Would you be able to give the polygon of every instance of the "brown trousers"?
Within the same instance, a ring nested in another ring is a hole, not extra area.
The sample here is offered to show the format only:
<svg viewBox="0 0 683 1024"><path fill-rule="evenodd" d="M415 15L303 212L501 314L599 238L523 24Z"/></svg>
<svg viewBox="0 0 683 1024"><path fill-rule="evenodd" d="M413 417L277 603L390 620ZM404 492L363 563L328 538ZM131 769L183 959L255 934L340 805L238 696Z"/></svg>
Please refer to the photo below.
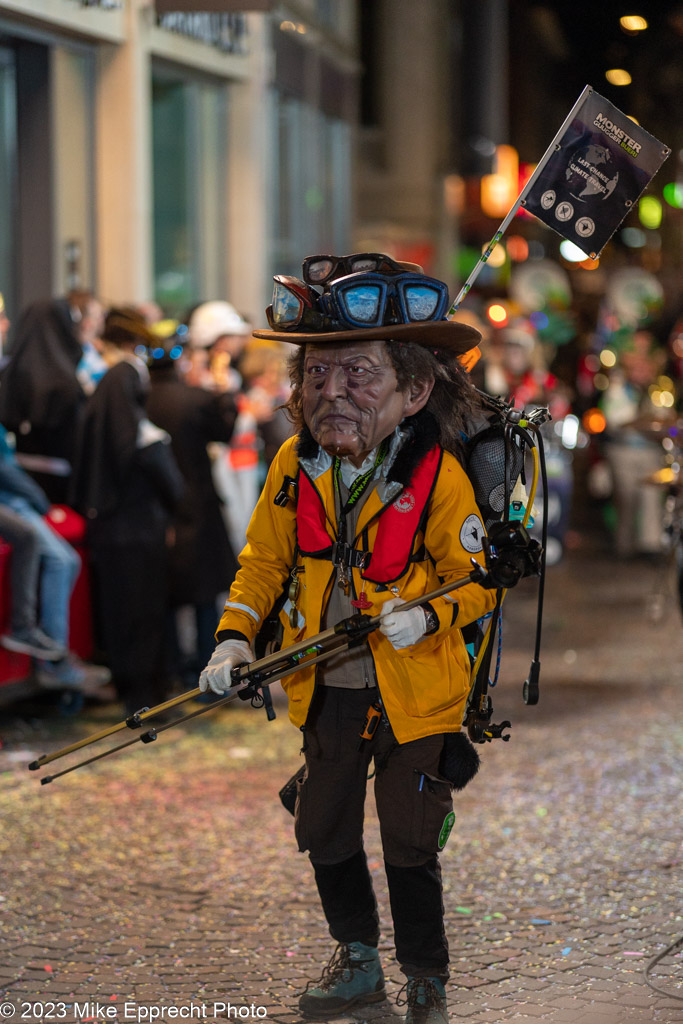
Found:
<svg viewBox="0 0 683 1024"><path fill-rule="evenodd" d="M309 851L311 860L318 864L339 864L363 849L364 806L370 763L375 760L375 797L385 862L396 867L414 867L425 864L435 856L443 844L444 825L452 810L451 786L439 774L439 762L443 748L443 735L428 736L399 746L385 717L370 740L359 740L368 708L379 696L376 688L357 690L321 686L317 688L304 730L306 771L299 787L295 819L295 831L300 851Z"/></svg>

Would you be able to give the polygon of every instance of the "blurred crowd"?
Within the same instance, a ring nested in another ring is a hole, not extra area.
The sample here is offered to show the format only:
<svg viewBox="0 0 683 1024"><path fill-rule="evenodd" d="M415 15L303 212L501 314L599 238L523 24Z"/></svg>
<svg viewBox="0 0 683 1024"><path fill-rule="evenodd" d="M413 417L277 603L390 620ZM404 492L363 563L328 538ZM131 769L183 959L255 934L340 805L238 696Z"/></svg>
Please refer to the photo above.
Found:
<svg viewBox="0 0 683 1024"><path fill-rule="evenodd" d="M472 372L478 386L490 394L513 398L518 409L547 406L552 418L543 430L548 470L548 564L559 560L572 537L571 522L586 520L587 509L616 557L627 559L660 559L666 556L665 505L675 491L677 515L681 519L680 464L683 446L683 306L679 291L669 296L656 275L638 266L619 266L599 278L599 285L577 294L566 271L556 262L545 259L518 265L501 297L491 289L467 298L466 309L454 314L476 326L483 333L482 358Z"/></svg>
<svg viewBox="0 0 683 1024"><path fill-rule="evenodd" d="M105 693L124 704L126 713L158 704L173 691L192 688L211 654L223 598L234 577L249 518L259 496L269 462L292 429L282 407L289 394L287 363L289 346L254 340L248 321L227 301L208 301L191 308L182 321L168 320L154 303L105 308L93 294L74 291L64 298L30 304L12 329L5 315L0 322L4 345L0 383L0 536L12 549L1 583L8 599L3 608L0 642L10 652L31 655L35 679L41 687ZM88 661L75 654L77 625L68 621L78 576L86 572L91 630L84 643Z"/></svg>
<svg viewBox="0 0 683 1024"><path fill-rule="evenodd" d="M288 345L254 339L247 319L227 300L198 303L180 320L169 320L154 303L105 308L95 295L75 290L64 298L32 303L10 326L0 297L0 538L12 552L0 565L0 644L9 651L31 656L32 675L42 688L105 694L132 712L195 686L198 673L210 657L223 598L234 576L247 525L274 454L293 429L282 407L289 395ZM548 562L560 560L569 534L577 490L599 510L616 558L661 557L664 500L678 484L682 440L681 387L683 360L683 310L668 300L655 276L637 268L624 268L611 275L605 288L577 302L564 269L548 259L520 266L502 295L474 289L456 315L482 332L481 357L471 371L475 384L487 393L513 399L518 409L547 406L552 417L544 428L548 473ZM87 575L88 635L77 643L73 593L82 575Z"/></svg>

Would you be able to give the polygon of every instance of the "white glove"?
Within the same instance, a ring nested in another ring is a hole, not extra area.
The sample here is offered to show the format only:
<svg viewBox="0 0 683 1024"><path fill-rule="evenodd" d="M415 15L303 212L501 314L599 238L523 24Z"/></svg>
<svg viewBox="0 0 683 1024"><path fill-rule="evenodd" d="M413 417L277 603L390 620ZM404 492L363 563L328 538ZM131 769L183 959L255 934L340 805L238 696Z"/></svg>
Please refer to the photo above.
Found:
<svg viewBox="0 0 683 1024"><path fill-rule="evenodd" d="M427 626L425 611L418 605L406 611L398 610L400 606L406 603L402 598L395 598L384 603L380 615L380 632L385 635L396 650L411 646L418 642L425 634Z"/></svg>
<svg viewBox="0 0 683 1024"><path fill-rule="evenodd" d="M218 695L222 695L229 690L232 684L231 675L231 670L239 665L252 662L254 658L250 645L244 641L231 639L218 644L207 665L201 673L199 679L199 688L203 693L210 689Z"/></svg>

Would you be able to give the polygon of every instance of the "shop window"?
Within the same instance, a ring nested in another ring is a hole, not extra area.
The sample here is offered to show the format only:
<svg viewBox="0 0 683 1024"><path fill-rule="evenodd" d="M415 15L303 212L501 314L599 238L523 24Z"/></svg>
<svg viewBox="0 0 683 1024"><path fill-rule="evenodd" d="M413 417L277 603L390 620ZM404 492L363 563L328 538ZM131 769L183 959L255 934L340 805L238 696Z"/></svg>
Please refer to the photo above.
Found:
<svg viewBox="0 0 683 1024"><path fill-rule="evenodd" d="M60 295L72 289L91 289L95 283L94 204L94 112L93 108L94 82L93 56L91 52L56 46L51 60L51 84L54 151L54 246L53 267L54 291Z"/></svg>
<svg viewBox="0 0 683 1024"><path fill-rule="evenodd" d="M224 277L226 209L225 138L225 90L205 83L167 78L162 74L154 77L152 88L154 222L154 265L155 299L169 316L183 317L195 303L218 294Z"/></svg>
<svg viewBox="0 0 683 1024"><path fill-rule="evenodd" d="M276 92L274 105L274 130L272 207L274 228L270 261L273 273L299 273L302 256L316 252L347 252L350 231L351 205L350 128L343 120L329 117L298 99Z"/></svg>

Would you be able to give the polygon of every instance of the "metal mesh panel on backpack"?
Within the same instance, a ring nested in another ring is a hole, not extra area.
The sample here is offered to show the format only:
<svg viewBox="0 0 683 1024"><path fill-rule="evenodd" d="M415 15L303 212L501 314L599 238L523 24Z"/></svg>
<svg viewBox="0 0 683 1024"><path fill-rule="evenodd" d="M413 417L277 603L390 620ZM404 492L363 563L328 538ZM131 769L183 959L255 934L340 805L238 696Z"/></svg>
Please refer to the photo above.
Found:
<svg viewBox="0 0 683 1024"><path fill-rule="evenodd" d="M505 512L506 450L504 428L502 424L494 424L475 435L467 444L467 472L473 486L475 497L487 530L492 523L500 521ZM511 461L508 478L511 491L522 469L524 459L523 450L513 438L508 444L507 458Z"/></svg>

